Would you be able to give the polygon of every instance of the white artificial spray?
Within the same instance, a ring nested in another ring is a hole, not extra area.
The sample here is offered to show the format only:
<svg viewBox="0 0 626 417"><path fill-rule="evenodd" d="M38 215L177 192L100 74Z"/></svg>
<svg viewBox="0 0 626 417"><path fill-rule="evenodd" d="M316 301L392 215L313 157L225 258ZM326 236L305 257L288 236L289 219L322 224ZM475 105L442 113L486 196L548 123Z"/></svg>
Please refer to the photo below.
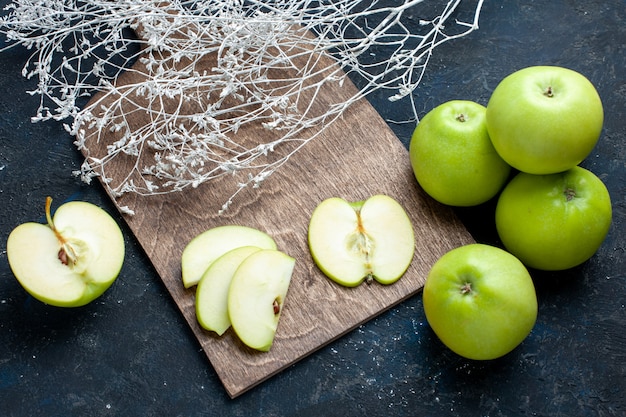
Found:
<svg viewBox="0 0 626 417"><path fill-rule="evenodd" d="M95 0L16 0L5 6L0 28L8 43L0 51L19 45L33 51L23 69L23 76L38 79L37 88L29 93L42 97L34 121L61 120L86 158L77 173L87 183L98 175L110 194L116 198L128 193L147 195L177 192L226 175L233 177L234 191L221 209L225 211L239 192L246 187L256 187L356 101L379 89L389 90L389 100L407 100L416 114L412 93L420 83L433 51L441 44L476 31L483 0L434 0L209 0L205 1ZM347 76L358 80L356 93L348 99L328 106L321 114L307 111L321 89L331 83L341 86ZM268 141L249 144L238 141L237 131L252 122L276 133ZM115 132L116 140L106 146L106 155L92 156L89 146L105 132ZM130 158L128 173L113 181L107 168L119 158ZM122 74L139 68L142 75L138 82L119 85L115 82ZM128 123L129 110L148 115L150 122L138 127ZM197 69L196 63L208 56L217 57L210 71ZM467 21L457 18L459 7L464 6ZM410 20L413 33L406 27Z"/></svg>

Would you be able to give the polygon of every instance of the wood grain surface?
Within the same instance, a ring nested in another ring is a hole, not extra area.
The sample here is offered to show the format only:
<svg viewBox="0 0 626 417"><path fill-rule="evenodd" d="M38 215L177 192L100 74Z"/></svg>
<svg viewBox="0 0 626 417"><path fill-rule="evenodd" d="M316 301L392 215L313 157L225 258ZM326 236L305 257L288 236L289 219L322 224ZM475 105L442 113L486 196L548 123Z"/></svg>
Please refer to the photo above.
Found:
<svg viewBox="0 0 626 417"><path fill-rule="evenodd" d="M450 209L437 203L422 192L413 175L406 149L371 105L364 98L347 109L341 118L333 122L270 177L257 189L244 189L224 215L217 212L233 191L231 178L225 177L179 193L147 197L131 194L114 200L118 207L127 206L136 212L135 216L126 216L127 223L142 246L195 335L230 396L236 397L304 357L421 290L430 267L442 254L455 247L472 242L472 238ZM247 225L265 231L275 239L279 248L296 259L296 266L273 346L268 353L256 352L242 345L230 329L221 337L203 330L197 323L194 306L194 288L184 289L181 279L181 255L185 246L193 237L209 228L227 224ZM407 211L412 221L416 238L414 259L405 276L393 285L385 286L375 283L346 289L330 281L314 265L307 246L307 226L313 209L325 198L337 196L354 202L379 193L386 194L396 199ZM324 112L328 106L354 95L357 89L348 80L340 87L330 84L322 90L311 111ZM103 128L97 141L95 132L91 132L90 156L104 155L107 144L116 140L116 134ZM237 133L238 140L264 141L271 132L259 126L246 126ZM128 107L128 119L135 130L151 122L147 115ZM111 175L114 181L126 175L133 160L120 160ZM141 74L127 72L117 80L118 86L141 81ZM205 62L196 62L197 68L210 70L215 58L207 57Z"/></svg>

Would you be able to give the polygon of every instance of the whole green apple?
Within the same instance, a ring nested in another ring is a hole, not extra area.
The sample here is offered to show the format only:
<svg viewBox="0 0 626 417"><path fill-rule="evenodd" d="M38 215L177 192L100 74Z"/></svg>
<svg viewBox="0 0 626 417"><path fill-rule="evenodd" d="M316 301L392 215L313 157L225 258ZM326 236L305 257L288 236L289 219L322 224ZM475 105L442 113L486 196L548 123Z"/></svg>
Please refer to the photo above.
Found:
<svg viewBox="0 0 626 417"><path fill-rule="evenodd" d="M409 148L411 163L416 179L425 192L441 203L454 206L473 206L486 202L498 193L506 181L510 172L510 167L497 153L490 140L486 125L486 108L478 103L462 100L453 100L439 105L423 117L413 133Z"/></svg>
<svg viewBox="0 0 626 417"><path fill-rule="evenodd" d="M526 268L516 257L497 247L481 244L470 244L453 249L446 253L434 264L429 273L423 291L423 302L427 320L434 332L447 347L463 357L475 360L488 360L500 357L510 352L526 338L535 324L538 308L536 294L533 282Z"/></svg>
<svg viewBox="0 0 626 417"><path fill-rule="evenodd" d="M493 92L488 103L486 115L489 135L496 150L508 164L521 171L534 174L548 174L565 171L577 165L587 157L599 139L603 123L603 109L601 100L593 84L580 73L566 68L551 66L534 66L517 71L504 78L497 86Z"/></svg>
<svg viewBox="0 0 626 417"><path fill-rule="evenodd" d="M610 196L604 184L595 174L581 167L575 167L565 172L547 175L538 175L519 173L503 190L496 205L496 228L505 247L529 267L542 270L562 270L571 268L584 262L594 254L603 242L609 230L612 217L612 210Z"/></svg>

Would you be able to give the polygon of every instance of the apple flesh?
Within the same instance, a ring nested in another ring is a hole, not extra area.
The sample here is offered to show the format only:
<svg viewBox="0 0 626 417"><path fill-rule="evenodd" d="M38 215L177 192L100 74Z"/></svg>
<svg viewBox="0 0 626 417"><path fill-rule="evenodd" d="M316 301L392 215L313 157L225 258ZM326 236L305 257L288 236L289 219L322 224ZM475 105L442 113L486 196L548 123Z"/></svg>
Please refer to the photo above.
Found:
<svg viewBox="0 0 626 417"><path fill-rule="evenodd" d="M228 293L227 303L229 316L233 329L241 341L249 347L261 351L268 351L272 346L295 264L295 259L278 250L260 250L250 255L243 260L232 277Z"/></svg>
<svg viewBox="0 0 626 417"><path fill-rule="evenodd" d="M519 70L504 78L495 88L487 105L486 121L489 135L496 150L505 161L518 170L533 174L549 174L565 171L577 165L587 157L597 142L601 133L603 122L603 108L601 100L595 88L589 80L581 74L566 68L551 66L535 66Z"/></svg>
<svg viewBox="0 0 626 417"><path fill-rule="evenodd" d="M27 292L37 299L47 304L62 307L78 307L87 304L100 296L110 287L117 277L122 267L125 253L124 239L121 230L113 218L99 207L90 203L76 201L63 204L56 211L53 219L50 212L52 199L48 197L46 204L47 225L31 222L20 225L13 230L7 239L7 257L14 275Z"/></svg>
<svg viewBox="0 0 626 417"><path fill-rule="evenodd" d="M232 250L221 256L209 266L199 282L197 286L195 299L196 315L199 323L204 329L215 332L221 336L231 325L228 310L228 294L233 275L242 262L249 256L254 253L261 250L260 248L251 246L244 246Z"/></svg>
<svg viewBox="0 0 626 417"><path fill-rule="evenodd" d="M324 274L334 281L345 286L352 287L373 279L383 284L390 284L400 279L412 261L415 244L413 229L410 219L400 204L387 195L375 195L364 201L352 203L337 197L327 199L318 205L312 214L308 230L308 241L311 254L316 264Z"/></svg>
<svg viewBox="0 0 626 417"><path fill-rule="evenodd" d="M425 192L441 203L453 206L465 207L479 205L493 198L501 189L508 178L511 168L498 154L493 146L487 131L485 107L475 102L464 100L452 100L439 105L425 115L414 130L409 147L410 158L413 171L418 182Z"/></svg>
<svg viewBox="0 0 626 417"><path fill-rule="evenodd" d="M233 249L244 246L253 246L265 249L277 249L275 241L267 234L257 229L245 226L237 225L225 225L209 229L193 238L187 245L183 251L181 262L183 284L186 289L198 284L198 283L207 269L214 261L227 252Z"/></svg>
<svg viewBox="0 0 626 417"><path fill-rule="evenodd" d="M593 173L581 167L575 167L565 172L547 175L517 174L504 189L497 202L495 218L497 231L506 249L528 266L539 270L565 270L576 266L588 260L600 247L609 231L612 218L612 208L609 192L601 180Z"/></svg>
<svg viewBox="0 0 626 417"><path fill-rule="evenodd" d="M528 271L518 259L504 250L484 244L471 244L456 248L446 253L434 264L429 273L423 291L423 305L427 320L434 332L447 347L463 357L475 360L488 360L500 357L510 352L522 342L531 331L536 321L538 308L534 286Z"/></svg>

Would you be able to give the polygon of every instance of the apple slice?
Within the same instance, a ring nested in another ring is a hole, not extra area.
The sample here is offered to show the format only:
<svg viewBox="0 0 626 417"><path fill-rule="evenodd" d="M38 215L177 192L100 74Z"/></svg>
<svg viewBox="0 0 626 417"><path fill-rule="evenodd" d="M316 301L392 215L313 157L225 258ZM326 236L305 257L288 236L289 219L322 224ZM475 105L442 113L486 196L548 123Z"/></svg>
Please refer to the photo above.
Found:
<svg viewBox="0 0 626 417"><path fill-rule="evenodd" d="M85 305L100 296L115 281L122 267L125 253L124 239L121 230L113 218L106 212L97 206L90 203L77 201L65 203L58 208L53 219L50 212L52 199L48 196L45 209L48 225L32 222L21 224L12 231L7 240L7 255L10 266L17 279L27 292L37 299L48 304L61 307L76 307Z"/></svg>
<svg viewBox="0 0 626 417"><path fill-rule="evenodd" d="M251 348L262 351L267 351L271 348L288 289L295 264L295 259L284 253L276 250L260 250L247 257L236 270L229 288L227 304L228 312L233 329L242 342Z"/></svg>
<svg viewBox="0 0 626 417"><path fill-rule="evenodd" d="M387 195L375 195L364 201L352 203L337 197L327 199L320 203L311 216L308 232L308 242L312 257L322 272L332 280L344 286L353 287L359 285L365 280L369 282L373 279L383 284L390 284L398 280L405 272L413 258L415 243L413 229L410 219L400 204Z"/></svg>
<svg viewBox="0 0 626 417"><path fill-rule="evenodd" d="M198 235L190 241L183 251L181 260L182 276L182 280L185 288L189 288L197 284L209 266L218 258L227 252L233 249L244 246L254 246L263 249L277 249L276 243L270 236L260 230L249 227L238 225L226 225L212 228Z"/></svg>
<svg viewBox="0 0 626 417"><path fill-rule="evenodd" d="M251 246L244 246L232 250L221 256L209 266L197 285L195 302L196 314L199 323L204 329L216 332L220 337L231 325L228 313L228 294L233 275L245 258L262 249Z"/></svg>

